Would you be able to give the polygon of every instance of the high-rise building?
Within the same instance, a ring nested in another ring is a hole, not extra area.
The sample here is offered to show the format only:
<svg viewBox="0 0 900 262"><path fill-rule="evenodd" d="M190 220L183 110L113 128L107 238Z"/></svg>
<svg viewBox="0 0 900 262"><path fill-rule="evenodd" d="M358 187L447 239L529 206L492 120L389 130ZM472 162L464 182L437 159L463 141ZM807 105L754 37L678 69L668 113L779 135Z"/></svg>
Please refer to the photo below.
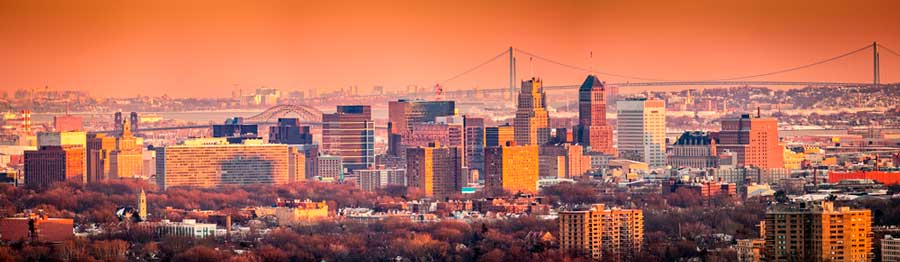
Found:
<svg viewBox="0 0 900 262"><path fill-rule="evenodd" d="M631 98L617 102L618 118L617 128L618 132L618 153L623 158L646 163L652 168L661 168L666 166L666 123L665 119L666 115L665 101L661 100L638 98Z"/></svg>
<svg viewBox="0 0 900 262"><path fill-rule="evenodd" d="M900 262L900 239L894 237L890 235L885 235L886 236L878 241L881 241L881 261L886 262Z"/></svg>
<svg viewBox="0 0 900 262"><path fill-rule="evenodd" d="M80 183L84 183L84 148L79 145L64 145L60 146L43 146L35 151L24 151L25 184L29 186L41 187L45 187L57 182L72 181Z"/></svg>
<svg viewBox="0 0 900 262"><path fill-rule="evenodd" d="M744 114L739 118L727 118L721 120L721 129L717 149L719 153L726 150L737 154L738 166L752 166L769 169L776 168L784 168L783 149L779 142L777 119L773 118L752 117L748 114Z"/></svg>
<svg viewBox="0 0 900 262"><path fill-rule="evenodd" d="M717 140L717 134L713 133L694 131L685 131L672 146L667 158L668 164L673 167L685 167L706 169L718 167Z"/></svg>
<svg viewBox="0 0 900 262"><path fill-rule="evenodd" d="M491 127L485 127L485 147L493 147L498 146L505 145L509 142L515 142L515 137L514 128L512 125L506 124L501 126Z"/></svg>
<svg viewBox="0 0 900 262"><path fill-rule="evenodd" d="M354 173L358 178L358 186L362 189L368 191L375 191L390 185L407 186L407 177L405 169L367 169L363 170L355 170Z"/></svg>
<svg viewBox="0 0 900 262"><path fill-rule="evenodd" d="M116 138L116 148L109 153L110 165L110 173L109 177L114 178L136 178L141 177L142 173L143 160L142 145L142 139L135 138L132 134L131 125L126 121L123 126L123 130L119 137Z"/></svg>
<svg viewBox="0 0 900 262"><path fill-rule="evenodd" d="M317 157L317 171L314 176L320 180L325 181L338 181L342 179L344 174L344 165L342 161L342 157L338 156L330 155L322 155Z"/></svg>
<svg viewBox="0 0 900 262"><path fill-rule="evenodd" d="M559 232L560 248L564 250L579 250L590 253L595 260L612 261L628 261L641 250L644 229L643 212L639 209L623 209L615 208L607 209L604 204L595 204L588 207L576 207L569 210L561 210L558 214L560 234Z"/></svg>
<svg viewBox="0 0 900 262"><path fill-rule="evenodd" d="M38 148L49 146L53 147L66 146L75 146L80 147L83 152L85 150L87 145L86 140L86 133L83 131L70 131L66 132L39 132L37 135L37 144ZM86 164L86 158L82 157L85 162L82 166L81 170L85 173L80 176L84 179L88 171L84 167Z"/></svg>
<svg viewBox="0 0 900 262"><path fill-rule="evenodd" d="M231 143L240 143L244 140L249 139L259 139L258 126L254 124L244 124L242 117L234 117L226 120L224 124L213 125L213 137L220 138L226 138Z"/></svg>
<svg viewBox="0 0 900 262"><path fill-rule="evenodd" d="M437 117L456 115L455 101L437 101L409 100L401 99L401 100L389 102L389 128L388 132L389 144L389 153L396 156L404 154L407 147L403 146L405 137L413 127L414 124L421 123L435 122Z"/></svg>
<svg viewBox="0 0 900 262"><path fill-rule="evenodd" d="M110 178L110 153L116 149L116 138L108 136L104 134L90 134L87 139L87 148L85 153L87 162L87 177L86 179L88 183L96 183Z"/></svg>
<svg viewBox="0 0 900 262"><path fill-rule="evenodd" d="M615 149L613 146L613 129L606 121L607 97L605 83L600 81L595 75L589 75L579 89L579 121L576 133L577 141L583 145L588 146L592 152L601 152L610 155L615 155Z"/></svg>
<svg viewBox="0 0 900 262"><path fill-rule="evenodd" d="M765 242L763 261L867 261L871 260L873 234L872 229L872 210L860 210L847 207L835 207L832 202L825 201L820 203L807 202L799 203L781 204L768 208L765 217Z"/></svg>
<svg viewBox="0 0 900 262"><path fill-rule="evenodd" d="M269 143L292 144L312 144L313 142L312 134L309 126L301 126L297 118L279 118L277 126L271 126L269 133Z"/></svg>
<svg viewBox="0 0 900 262"><path fill-rule="evenodd" d="M242 185L259 183L268 184L284 184L291 183L289 171L292 164L289 146L281 144L263 144L257 140L248 140L243 144L228 144L223 137L216 139L194 140L185 141L182 144L156 148L157 154L157 172L156 181L159 187L164 190L171 187L193 187L208 188L226 185Z"/></svg>
<svg viewBox="0 0 900 262"><path fill-rule="evenodd" d="M469 167L470 173L474 170L479 170L476 172L483 172L484 162L485 134L484 118L464 117L465 141L465 157L466 161L465 166Z"/></svg>
<svg viewBox="0 0 900 262"><path fill-rule="evenodd" d="M457 147L453 147L443 146L439 144L433 144L427 147L407 148L407 168L408 186L412 188L416 188L420 190L427 196L444 197L461 192L462 184L465 179L462 166L462 156L463 152Z"/></svg>
<svg viewBox="0 0 900 262"><path fill-rule="evenodd" d="M465 130L462 117L456 116L450 116L446 117L437 117L434 122L416 123L410 124L411 128L409 130L403 131L400 145L395 145L395 148L410 148L422 146L427 146L432 143L436 142L442 145L463 149L465 146ZM402 153L398 156L405 157Z"/></svg>
<svg viewBox="0 0 900 262"><path fill-rule="evenodd" d="M347 106L337 106L337 112L330 114L323 114L322 141L320 151L325 154L340 156L342 159L343 167L351 170L360 169L367 169L373 167L375 162L374 145L374 124L371 113L371 107L366 105L349 105Z"/></svg>
<svg viewBox="0 0 900 262"><path fill-rule="evenodd" d="M504 190L513 193L538 193L539 167L538 145L531 145L517 146L512 143L505 146L489 147L485 149L485 169L484 174L485 188L494 191Z"/></svg>
<svg viewBox="0 0 900 262"><path fill-rule="evenodd" d="M539 172L541 177L566 178L572 178L584 175L588 171L585 167L590 167L590 156L583 156L583 149L580 145L566 144L548 144L539 147Z"/></svg>
<svg viewBox="0 0 900 262"><path fill-rule="evenodd" d="M515 135L515 141L517 145L542 145L548 141L550 134L548 113L546 109L546 98L542 86L542 80L534 78L522 82L522 86L518 98L517 110L514 121Z"/></svg>

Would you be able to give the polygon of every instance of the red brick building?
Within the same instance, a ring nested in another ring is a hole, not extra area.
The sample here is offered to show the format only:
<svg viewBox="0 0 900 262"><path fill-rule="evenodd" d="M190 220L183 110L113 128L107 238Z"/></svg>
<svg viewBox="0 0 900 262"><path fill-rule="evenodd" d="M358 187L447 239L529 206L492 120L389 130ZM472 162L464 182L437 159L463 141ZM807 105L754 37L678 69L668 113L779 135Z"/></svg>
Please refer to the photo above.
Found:
<svg viewBox="0 0 900 262"><path fill-rule="evenodd" d="M65 145L63 146L45 146L36 151L26 151L24 156L25 160L25 184L31 186L47 186L53 183L67 181L84 182L85 159L84 148L80 146Z"/></svg>
<svg viewBox="0 0 900 262"><path fill-rule="evenodd" d="M74 239L73 223L73 219L69 218L50 218L33 214L26 217L20 217L4 218L0 219L0 240L5 241L27 241L50 242L61 242Z"/></svg>
<svg viewBox="0 0 900 262"><path fill-rule="evenodd" d="M766 169L777 168L784 168L783 149L779 142L777 119L771 118L752 117L746 114L738 118L721 119L721 130L718 136L717 154L720 154L725 151L731 151L737 155L737 166L753 166Z"/></svg>

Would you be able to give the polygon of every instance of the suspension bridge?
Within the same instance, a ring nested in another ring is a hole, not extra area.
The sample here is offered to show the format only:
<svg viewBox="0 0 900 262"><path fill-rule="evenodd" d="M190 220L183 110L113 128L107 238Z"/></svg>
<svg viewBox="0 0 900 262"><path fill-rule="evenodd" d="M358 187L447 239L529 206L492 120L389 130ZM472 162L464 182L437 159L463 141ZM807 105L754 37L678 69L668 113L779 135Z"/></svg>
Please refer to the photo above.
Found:
<svg viewBox="0 0 900 262"><path fill-rule="evenodd" d="M516 64L517 56L522 55L558 66L589 74L593 74L630 80L626 82L615 82L607 83L608 86L621 87L689 86L795 86L828 87L848 87L873 85L877 87L881 84L880 77L880 61L881 51L893 56L900 56L900 54L883 45L874 42L847 52L816 61L791 67L766 72L709 79L695 80L673 79L631 75L597 70L577 65L562 62L522 49L511 47L488 59L474 66L441 81L437 82L435 86L439 93L445 95L468 95L476 93L487 94L500 94L507 93L507 97L514 100L518 89ZM806 69L825 64L832 63L865 51L872 51L872 82L833 82L811 81L784 81L760 80L760 78L778 75ZM466 89L444 90L443 86L467 75L503 58L507 58L509 63L509 86L505 87L482 89ZM276 124L273 120L289 114L299 115L302 123L309 125L321 125L321 112L313 107L306 105L280 105L268 109L256 115L244 119L246 124L255 124L266 125ZM211 128L212 124L186 126L145 128L136 130L137 132L146 131L158 131L184 129ZM577 89L580 85L574 85L544 86L545 91L570 90ZM411 97L427 97L435 95L435 91L423 91L404 94ZM93 133L112 133L116 131L98 131Z"/></svg>

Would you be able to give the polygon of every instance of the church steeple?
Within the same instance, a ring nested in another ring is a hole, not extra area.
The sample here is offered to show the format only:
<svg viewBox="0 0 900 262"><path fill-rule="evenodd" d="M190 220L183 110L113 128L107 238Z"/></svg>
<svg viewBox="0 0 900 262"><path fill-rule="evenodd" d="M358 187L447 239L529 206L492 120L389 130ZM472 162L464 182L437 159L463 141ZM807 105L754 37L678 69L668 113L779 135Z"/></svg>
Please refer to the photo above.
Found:
<svg viewBox="0 0 900 262"><path fill-rule="evenodd" d="M147 217L147 201L145 192L143 188L142 188L139 196L138 211L139 220L142 221L146 221Z"/></svg>

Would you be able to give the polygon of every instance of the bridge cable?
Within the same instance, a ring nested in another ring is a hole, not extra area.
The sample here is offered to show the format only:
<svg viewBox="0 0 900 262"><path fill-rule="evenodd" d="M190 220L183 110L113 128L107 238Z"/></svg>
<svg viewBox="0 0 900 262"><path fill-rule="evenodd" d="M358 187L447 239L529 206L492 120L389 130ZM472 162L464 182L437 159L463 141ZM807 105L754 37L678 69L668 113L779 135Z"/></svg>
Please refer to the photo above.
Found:
<svg viewBox="0 0 900 262"><path fill-rule="evenodd" d="M438 84L443 85L448 82L449 82L478 69L504 56L508 54L509 52L507 49L499 54L471 68L453 76L445 80L438 83Z"/></svg>
<svg viewBox="0 0 900 262"><path fill-rule="evenodd" d="M739 80L767 76L789 72L803 69L837 60L856 53L872 48L872 45L867 45L863 47L840 55L816 62L775 71L766 73L726 78L719 79L703 80L706 81L722 81Z"/></svg>
<svg viewBox="0 0 900 262"><path fill-rule="evenodd" d="M900 56L900 53L898 53L888 48L887 47L880 44L877 44L878 47L889 52L896 56Z"/></svg>
<svg viewBox="0 0 900 262"><path fill-rule="evenodd" d="M634 76L612 73L597 71L582 67L564 63L547 58L540 56L522 49L514 48L515 51L531 56L538 59L572 69L603 75L612 76L621 78L630 79L649 81L676 81L663 79Z"/></svg>

